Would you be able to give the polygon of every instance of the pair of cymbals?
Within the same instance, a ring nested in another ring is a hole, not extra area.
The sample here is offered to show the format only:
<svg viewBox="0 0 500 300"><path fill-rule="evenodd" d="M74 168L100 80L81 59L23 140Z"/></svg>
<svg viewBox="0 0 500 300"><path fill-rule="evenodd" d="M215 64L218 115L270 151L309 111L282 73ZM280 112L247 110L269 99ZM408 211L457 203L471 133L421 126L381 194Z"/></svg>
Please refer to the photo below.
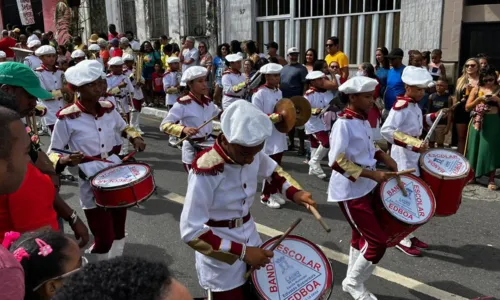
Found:
<svg viewBox="0 0 500 300"><path fill-rule="evenodd" d="M309 102L305 97L301 96L296 96L289 98L284 98L277 102L274 112L281 115L281 121L274 124L277 130L283 133L287 133L297 126L303 126L309 119L311 115L311 106Z"/></svg>

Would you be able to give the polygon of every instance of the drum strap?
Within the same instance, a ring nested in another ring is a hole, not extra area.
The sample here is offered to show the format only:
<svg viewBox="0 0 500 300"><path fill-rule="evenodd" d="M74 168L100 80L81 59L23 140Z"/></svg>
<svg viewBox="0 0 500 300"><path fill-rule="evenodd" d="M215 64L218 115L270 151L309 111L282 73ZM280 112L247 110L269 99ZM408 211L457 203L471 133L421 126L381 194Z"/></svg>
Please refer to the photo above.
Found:
<svg viewBox="0 0 500 300"><path fill-rule="evenodd" d="M209 220L205 223L207 226L214 227L222 227L231 229L240 227L248 221L249 221L251 217L250 213L247 214L247 215L241 218L236 218L229 220Z"/></svg>

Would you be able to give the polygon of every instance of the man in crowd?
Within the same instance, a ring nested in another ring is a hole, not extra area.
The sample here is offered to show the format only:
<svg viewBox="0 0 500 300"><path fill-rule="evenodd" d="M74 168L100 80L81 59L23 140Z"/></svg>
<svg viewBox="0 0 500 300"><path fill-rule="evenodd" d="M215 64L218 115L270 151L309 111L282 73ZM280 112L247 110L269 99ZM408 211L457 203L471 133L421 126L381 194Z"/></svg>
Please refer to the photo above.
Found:
<svg viewBox="0 0 500 300"><path fill-rule="evenodd" d="M108 41L110 41L114 39L118 39L119 33L117 32L115 24L109 24L109 28L108 26L109 32L108 37Z"/></svg>
<svg viewBox="0 0 500 300"><path fill-rule="evenodd" d="M194 47L195 39L190 36L186 38L186 39L181 50L180 57L179 56L182 66L182 71L183 73L190 67L198 65L199 57L199 50Z"/></svg>
<svg viewBox="0 0 500 300"><path fill-rule="evenodd" d="M27 44L27 39L26 35L22 34L19 37L19 41L15 46L15 47L23 49L29 49L28 45Z"/></svg>
<svg viewBox="0 0 500 300"><path fill-rule="evenodd" d="M84 43L83 45L82 38L79 36L75 36L73 40L74 44L74 50L84 50L86 49L86 45Z"/></svg>
<svg viewBox="0 0 500 300"><path fill-rule="evenodd" d="M291 47L287 52L289 63L282 68L280 88L282 90L284 98L290 98L294 96L303 96L306 89L305 83L307 74L308 74L307 68L298 62L299 56L299 50L295 47ZM302 128L297 128L299 137L300 145L298 153L300 155L305 155L305 134L303 126ZM292 129L289 133L289 150L293 150L294 148L295 129Z"/></svg>
<svg viewBox="0 0 500 300"><path fill-rule="evenodd" d="M341 77L342 77L344 81L348 79L349 75L349 65L348 58L339 48L339 38L334 36L327 39L326 48L328 54L325 58L328 66L334 61L338 63L340 68L341 73Z"/></svg>
<svg viewBox="0 0 500 300"><path fill-rule="evenodd" d="M279 47L277 43L273 41L266 44L265 45L267 48L268 55L265 57L268 59L272 57L276 57L276 58L281 65L285 66L287 63L285 59L277 54L278 48Z"/></svg>
<svg viewBox="0 0 500 300"><path fill-rule="evenodd" d="M0 41L0 51L2 51L6 53L6 57L8 61L13 61L15 56L14 51L9 47L15 47L17 42L14 38L10 37L7 30L3 30L2 33L2 38Z"/></svg>
<svg viewBox="0 0 500 300"><path fill-rule="evenodd" d="M140 44L139 41L135 40L134 37L134 33L131 31L126 31L125 33L130 45L131 49L138 49L140 48Z"/></svg>
<svg viewBox="0 0 500 300"><path fill-rule="evenodd" d="M387 117L397 97L405 94L405 85L402 80L402 73L405 67L402 62L404 55L403 50L399 48L395 48L389 53L388 57L392 68L388 71L387 84L384 100L385 109L384 113L383 118Z"/></svg>
<svg viewBox="0 0 500 300"><path fill-rule="evenodd" d="M127 54L134 55L133 50L131 47L131 45L129 39L125 37L122 37L120 40L120 45L119 45L123 52L122 55Z"/></svg>

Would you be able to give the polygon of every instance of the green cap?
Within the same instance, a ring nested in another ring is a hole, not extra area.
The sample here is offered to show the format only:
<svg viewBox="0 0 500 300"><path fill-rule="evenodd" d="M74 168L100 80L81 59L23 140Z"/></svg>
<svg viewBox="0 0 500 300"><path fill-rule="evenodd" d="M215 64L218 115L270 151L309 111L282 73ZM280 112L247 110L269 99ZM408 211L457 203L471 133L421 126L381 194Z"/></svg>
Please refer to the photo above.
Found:
<svg viewBox="0 0 500 300"><path fill-rule="evenodd" d="M43 100L53 98L53 95L41 87L39 78L38 77L31 68L21 63L13 62L4 62L0 64L0 85L3 84L21 87L33 96Z"/></svg>

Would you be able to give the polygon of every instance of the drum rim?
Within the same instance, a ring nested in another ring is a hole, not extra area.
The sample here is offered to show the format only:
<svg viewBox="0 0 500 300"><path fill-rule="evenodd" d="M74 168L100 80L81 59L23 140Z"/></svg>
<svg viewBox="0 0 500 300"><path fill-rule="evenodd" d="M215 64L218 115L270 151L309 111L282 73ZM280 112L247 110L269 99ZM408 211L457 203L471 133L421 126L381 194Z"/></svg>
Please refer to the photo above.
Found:
<svg viewBox="0 0 500 300"><path fill-rule="evenodd" d="M436 207L436 203L435 196L428 184L422 179L413 175L409 174L410 175L400 175L400 177L406 177L415 180L419 181L420 185L426 190L431 197L431 213L422 221L413 223L409 223L400 219L393 214L392 214L390 210L383 199L384 191L385 186L389 181L396 180L396 178L391 178L390 180L386 181L381 184L379 194L380 192L380 199L386 211L393 217L397 220L407 225L421 225L426 223L435 215Z"/></svg>
<svg viewBox="0 0 500 300"><path fill-rule="evenodd" d="M112 166L106 168L101 170L94 175L89 180L91 187L101 190L108 191L119 190L123 188L132 186L141 182L147 179L152 176L153 176L153 172L151 168L148 164L139 162L132 162L128 163L123 163L118 165ZM142 165L147 168L147 172L145 177L130 182L123 185L112 187L101 187L94 184L94 181L97 176L101 173L110 169L126 165L130 165L133 164ZM154 181L154 176L153 178L153 183Z"/></svg>
<svg viewBox="0 0 500 300"><path fill-rule="evenodd" d="M420 167L432 176L443 180L454 180L466 178L469 176L470 170L471 170L469 161L461 154L457 152L451 150L445 149L429 149L421 155L419 159L419 163ZM432 171L428 168L424 162L425 155L433 151L437 151L437 150L453 152L459 156L465 161L467 170L463 175L458 176L454 177L437 174Z"/></svg>
<svg viewBox="0 0 500 300"><path fill-rule="evenodd" d="M144 202L150 198L155 192L156 190L156 186L153 181L154 186L153 191L150 193L145 197L142 200L134 202L133 204L122 205L116 206L106 206L98 204L97 201L94 200L94 202L98 207L106 209L128 208L135 206Z"/></svg>
<svg viewBox="0 0 500 300"><path fill-rule="evenodd" d="M320 247L314 243L300 236L289 234L285 239L293 240L297 240L301 242L304 242L309 245L313 247L323 260L324 260L328 274L327 275L327 284L320 294L327 297L323 299L329 299L332 293L334 285L333 269L332 265L330 261L326 255ZM281 237L281 235L278 235L267 240L259 247L264 248L270 244L274 241ZM256 288L257 291L261 291L262 290L255 279L257 277L256 272L252 272L252 282ZM259 296L264 298L264 299L268 300L271 299L267 297L267 295L257 292ZM328 295L325 293L328 292Z"/></svg>

